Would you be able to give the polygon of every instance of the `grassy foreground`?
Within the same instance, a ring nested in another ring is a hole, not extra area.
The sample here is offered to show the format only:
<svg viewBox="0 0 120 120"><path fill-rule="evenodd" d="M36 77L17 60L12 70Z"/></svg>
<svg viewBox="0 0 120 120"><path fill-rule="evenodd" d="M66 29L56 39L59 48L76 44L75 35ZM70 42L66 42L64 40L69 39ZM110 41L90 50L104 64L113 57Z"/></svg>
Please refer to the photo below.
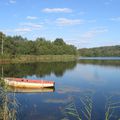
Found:
<svg viewBox="0 0 120 120"><path fill-rule="evenodd" d="M4 63L2 64L7 63L23 63L38 62L55 62L59 61L57 62L64 61L75 61L77 58L77 56L73 55L38 55L40 56L34 55L23 55L19 56L10 56L8 57L4 56L0 57L0 63Z"/></svg>

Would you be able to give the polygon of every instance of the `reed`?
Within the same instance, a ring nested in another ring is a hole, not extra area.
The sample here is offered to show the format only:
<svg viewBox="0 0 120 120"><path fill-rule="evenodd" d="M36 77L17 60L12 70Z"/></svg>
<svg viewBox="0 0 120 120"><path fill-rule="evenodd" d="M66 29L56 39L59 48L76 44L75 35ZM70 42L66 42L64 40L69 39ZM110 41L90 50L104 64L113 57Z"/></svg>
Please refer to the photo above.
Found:
<svg viewBox="0 0 120 120"><path fill-rule="evenodd" d="M16 115L17 111L18 103L17 99L15 98L15 94L8 94L7 89L8 91L8 86L6 85L2 79L0 81L0 119L5 120L16 120Z"/></svg>
<svg viewBox="0 0 120 120"><path fill-rule="evenodd" d="M0 63L24 63L39 62L60 62L75 61L77 58L77 56L73 55L20 55L18 56L14 56L10 57L0 58Z"/></svg>
<svg viewBox="0 0 120 120"><path fill-rule="evenodd" d="M71 119L71 117L76 120L85 120L83 119L87 120L91 120L92 119L91 115L92 117L92 104L93 106L92 97L93 93L91 92L87 92L89 93L81 93L81 94L78 100L79 100L79 104L80 105L76 104L76 101L73 95L71 98L71 100L70 98L67 104L62 111L62 112L67 120L69 120L70 117Z"/></svg>
<svg viewBox="0 0 120 120"><path fill-rule="evenodd" d="M68 119L72 117L76 120L92 120L93 118L92 119L92 114L94 114L93 107L93 92L92 94L88 93L81 93L80 97L80 101L79 104L75 104L75 100L73 96L71 100L71 102L70 100L64 108L62 112L63 112L65 117L64 118L63 120L70 120L72 119ZM105 115L104 120L111 120L113 119L120 120L119 116L115 115L115 111L120 108L120 103L119 98L120 100L120 95L110 95L106 97L105 111ZM117 100L114 98L119 97Z"/></svg>
<svg viewBox="0 0 120 120"><path fill-rule="evenodd" d="M82 119L78 111L73 98L71 96L71 100L70 100L62 111L62 112L64 115L65 116L64 119L61 120L69 120L70 117L72 117L77 120L82 120Z"/></svg>
<svg viewBox="0 0 120 120"><path fill-rule="evenodd" d="M82 111L83 114L87 120L91 120L92 112L92 105L93 107L92 96L90 95L85 95L81 97L80 96L80 100L84 107L84 109Z"/></svg>
<svg viewBox="0 0 120 120"><path fill-rule="evenodd" d="M111 96L106 96L106 100L105 111L105 120L109 120L113 118L111 117L115 116L113 115L116 109L120 108L120 101L114 101L114 97L117 97L114 95L109 95ZM119 117L118 120L120 119ZM120 97L120 96L119 95L119 97Z"/></svg>

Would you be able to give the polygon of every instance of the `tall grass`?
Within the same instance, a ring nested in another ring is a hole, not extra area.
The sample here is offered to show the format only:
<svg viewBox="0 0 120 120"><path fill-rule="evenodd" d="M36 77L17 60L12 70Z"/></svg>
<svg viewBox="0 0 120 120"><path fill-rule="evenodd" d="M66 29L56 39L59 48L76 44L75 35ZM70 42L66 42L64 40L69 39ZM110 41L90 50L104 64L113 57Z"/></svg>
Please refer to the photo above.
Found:
<svg viewBox="0 0 120 120"><path fill-rule="evenodd" d="M67 104L63 109L62 112L67 120L70 120L68 119L72 120L71 117L76 120L82 120L86 119L87 120L91 120L92 110L92 103L93 105L92 100L92 95L91 93L87 93L87 94L80 95L79 100L79 104L80 104L79 106L77 105L75 100L74 97L71 97L71 101L70 99Z"/></svg>
<svg viewBox="0 0 120 120"><path fill-rule="evenodd" d="M68 61L75 61L77 58L77 56L73 55L19 55L17 56L12 56L14 57L10 56L11 57L7 56L9 57L3 57L1 58L0 56L0 63L23 63L38 62L58 62L56 61L60 62L63 61L61 62Z"/></svg>
<svg viewBox="0 0 120 120"><path fill-rule="evenodd" d="M3 120L16 120L16 115L17 111L18 103L15 97L15 94L10 94L6 91L8 91L8 86L4 83L3 79L0 79L0 119Z"/></svg>
<svg viewBox="0 0 120 120"><path fill-rule="evenodd" d="M62 112L64 115L65 116L64 119L61 120L69 120L70 117L74 117L72 118L78 120L82 120L82 119L78 111L73 98L71 96L71 99L67 104L63 110L62 108Z"/></svg>
<svg viewBox="0 0 120 120"><path fill-rule="evenodd" d="M115 110L119 108L120 108L120 101L114 101L114 97L116 96L113 95L109 95L111 96L106 96L106 100L105 111L105 120L112 120L112 117L114 117ZM118 96L119 97L120 99L120 96ZM120 119L120 118L119 117L119 119Z"/></svg>
<svg viewBox="0 0 120 120"><path fill-rule="evenodd" d="M92 96L88 94L89 95L85 95L81 97L80 96L80 100L84 107L82 111L83 114L87 120L91 120L92 112L93 101L92 100Z"/></svg>

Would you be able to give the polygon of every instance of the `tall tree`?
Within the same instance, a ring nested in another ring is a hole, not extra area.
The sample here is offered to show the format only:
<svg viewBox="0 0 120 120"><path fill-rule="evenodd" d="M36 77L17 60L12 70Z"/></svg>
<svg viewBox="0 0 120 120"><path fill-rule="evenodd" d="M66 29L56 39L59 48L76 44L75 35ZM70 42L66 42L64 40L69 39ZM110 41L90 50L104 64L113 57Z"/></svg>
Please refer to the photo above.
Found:
<svg viewBox="0 0 120 120"><path fill-rule="evenodd" d="M56 40L54 42L55 45L65 45L65 43L63 39L61 38L56 38Z"/></svg>
<svg viewBox="0 0 120 120"><path fill-rule="evenodd" d="M4 48L4 44L5 34L4 35L1 31L0 33L0 37L1 47L1 55L3 55L4 51L3 52Z"/></svg>

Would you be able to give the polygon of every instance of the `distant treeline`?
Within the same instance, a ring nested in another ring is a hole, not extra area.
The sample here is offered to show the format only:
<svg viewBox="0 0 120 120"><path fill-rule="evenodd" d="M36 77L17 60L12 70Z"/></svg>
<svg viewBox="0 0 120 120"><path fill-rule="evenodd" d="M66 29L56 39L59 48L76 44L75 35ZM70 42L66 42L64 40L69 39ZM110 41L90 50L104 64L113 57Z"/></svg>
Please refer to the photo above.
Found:
<svg viewBox="0 0 120 120"><path fill-rule="evenodd" d="M119 56L120 58L120 45L115 45L117 46L108 46L102 47L90 48L86 49L88 48L79 49L78 52L80 56L91 57L99 57L99 56L103 57L108 56L108 57L113 56L114 57Z"/></svg>
<svg viewBox="0 0 120 120"><path fill-rule="evenodd" d="M71 55L75 55L77 52L77 50L75 46L66 44L62 38L55 38L57 39L53 41L49 41L44 38L37 38L37 39L33 41L34 40L29 40L26 38L21 37L23 36L8 36L4 35L1 31L0 33L0 53L2 50L2 46L1 48L2 43L2 39L3 41L4 55L66 55L64 54Z"/></svg>

